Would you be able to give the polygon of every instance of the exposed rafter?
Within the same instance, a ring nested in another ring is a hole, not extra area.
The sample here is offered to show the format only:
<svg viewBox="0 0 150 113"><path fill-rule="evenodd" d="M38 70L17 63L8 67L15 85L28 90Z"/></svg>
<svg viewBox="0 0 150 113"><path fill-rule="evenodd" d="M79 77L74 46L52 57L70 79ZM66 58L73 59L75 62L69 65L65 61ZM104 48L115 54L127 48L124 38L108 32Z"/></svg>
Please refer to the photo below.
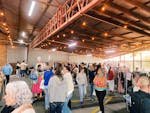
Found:
<svg viewBox="0 0 150 113"><path fill-rule="evenodd" d="M150 8L145 5L144 5L140 2L136 0L124 0L127 1L129 3L130 3L141 9L150 14Z"/></svg>
<svg viewBox="0 0 150 113"><path fill-rule="evenodd" d="M35 47L39 45L42 42L51 36L58 32L65 27L71 23L75 20L80 17L81 14L86 12L91 8L95 6L96 4L101 2L103 0L94 0L88 3L89 4L83 4L88 2L86 1L88 0L79 0L75 2L73 3L75 4L71 4L72 6L68 9L66 10L66 5L65 5L59 9L57 13L56 14L41 31L39 35L35 38L31 44L31 47ZM75 9L76 11L78 7L78 12L74 12ZM69 15L72 14L75 13L74 15ZM63 12L61 11L65 11L66 12ZM68 2L70 0L66 1ZM62 20L63 19L65 20Z"/></svg>
<svg viewBox="0 0 150 113"><path fill-rule="evenodd" d="M126 15L128 15L140 20L141 21L144 23L149 24L150 26L150 20L148 20L148 18L143 17L137 14L136 14L130 10L120 6L112 2L107 2L107 5L120 11Z"/></svg>
<svg viewBox="0 0 150 113"><path fill-rule="evenodd" d="M99 19L107 23L111 24L115 26L118 26L123 27L126 23L127 22L122 23L124 22L120 22L116 20L122 20L118 18L121 18L118 16L116 17L114 13L114 15L105 13L98 12L97 10L91 10L93 11L98 15L92 15L92 17L98 18ZM135 32L140 33L147 36L150 36L150 34L140 29L134 27L129 24L129 25L128 29ZM91 14L89 15L91 16ZM103 16L104 15L106 16Z"/></svg>

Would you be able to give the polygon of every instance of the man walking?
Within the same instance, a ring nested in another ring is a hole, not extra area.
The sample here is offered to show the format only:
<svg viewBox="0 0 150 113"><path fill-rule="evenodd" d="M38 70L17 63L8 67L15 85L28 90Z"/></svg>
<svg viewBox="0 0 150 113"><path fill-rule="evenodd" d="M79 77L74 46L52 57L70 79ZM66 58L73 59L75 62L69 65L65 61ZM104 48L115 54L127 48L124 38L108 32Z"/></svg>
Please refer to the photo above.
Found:
<svg viewBox="0 0 150 113"><path fill-rule="evenodd" d="M9 81L10 75L11 75L13 71L12 66L8 63L2 67L2 71L6 78L6 85Z"/></svg>

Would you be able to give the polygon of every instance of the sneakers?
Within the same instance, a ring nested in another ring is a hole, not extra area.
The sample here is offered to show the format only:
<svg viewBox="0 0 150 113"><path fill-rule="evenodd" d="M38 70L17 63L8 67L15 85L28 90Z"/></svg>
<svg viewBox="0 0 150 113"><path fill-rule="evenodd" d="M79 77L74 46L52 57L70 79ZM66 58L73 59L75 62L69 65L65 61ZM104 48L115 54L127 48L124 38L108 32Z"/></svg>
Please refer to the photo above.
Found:
<svg viewBox="0 0 150 113"><path fill-rule="evenodd" d="M102 113L102 111L97 112L100 113Z"/></svg>

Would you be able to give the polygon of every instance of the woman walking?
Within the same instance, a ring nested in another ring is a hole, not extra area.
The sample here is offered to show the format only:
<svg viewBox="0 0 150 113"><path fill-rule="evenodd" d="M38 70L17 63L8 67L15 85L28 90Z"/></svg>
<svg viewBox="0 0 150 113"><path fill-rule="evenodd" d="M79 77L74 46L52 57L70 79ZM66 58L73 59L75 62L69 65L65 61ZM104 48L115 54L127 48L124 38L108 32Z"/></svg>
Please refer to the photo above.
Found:
<svg viewBox="0 0 150 113"><path fill-rule="evenodd" d="M58 67L56 67L55 73L51 78L49 81L48 87L48 91L50 106L50 113L61 113L62 111L63 106L66 98L67 96L68 91L67 88L67 83L66 78L65 80L62 74L62 69L59 65Z"/></svg>
<svg viewBox="0 0 150 113"><path fill-rule="evenodd" d="M78 74L77 75L76 79L78 84L79 89L80 101L81 106L83 104L83 100L85 96L86 92L85 91L85 87L87 87L87 79L86 75L84 71L84 68L80 68L80 70Z"/></svg>
<svg viewBox="0 0 150 113"><path fill-rule="evenodd" d="M106 94L107 85L107 81L105 75L104 69L100 68L99 67L96 73L96 75L94 79L94 83L96 95L99 102L100 111L97 113L104 113L104 101L103 103L104 99L104 98Z"/></svg>

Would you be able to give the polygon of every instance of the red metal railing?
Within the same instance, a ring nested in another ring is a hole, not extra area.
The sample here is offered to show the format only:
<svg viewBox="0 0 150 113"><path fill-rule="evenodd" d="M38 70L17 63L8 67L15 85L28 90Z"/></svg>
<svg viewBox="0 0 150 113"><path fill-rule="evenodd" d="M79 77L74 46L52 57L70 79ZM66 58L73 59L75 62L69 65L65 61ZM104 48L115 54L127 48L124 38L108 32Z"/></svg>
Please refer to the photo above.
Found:
<svg viewBox="0 0 150 113"><path fill-rule="evenodd" d="M50 37L58 32L64 28L72 22L78 18L84 13L85 13L90 9L96 5L98 3L104 0L67 0L63 6L59 8L57 12L48 22L43 28L40 32L31 43L30 46L31 47L33 48L38 46L41 43Z"/></svg>

